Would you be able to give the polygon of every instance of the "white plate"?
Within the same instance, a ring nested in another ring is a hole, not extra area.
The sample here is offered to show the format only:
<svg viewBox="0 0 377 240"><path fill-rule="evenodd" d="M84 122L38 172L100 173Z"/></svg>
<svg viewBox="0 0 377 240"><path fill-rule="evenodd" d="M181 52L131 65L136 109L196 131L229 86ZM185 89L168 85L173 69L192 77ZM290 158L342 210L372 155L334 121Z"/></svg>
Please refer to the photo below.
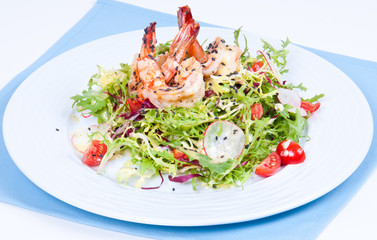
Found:
<svg viewBox="0 0 377 240"><path fill-rule="evenodd" d="M70 97L86 88L87 82L91 75L97 72L96 64L108 68L118 68L120 62L131 63L134 54L140 50L143 31L136 31L104 38L75 48L51 60L28 77L12 96L5 113L3 128L6 146L15 163L28 178L44 190L64 202L88 211L113 218L135 222L161 225L182 226L195 226L231 223L256 219L286 211L309 202L325 194L340 184L352 174L363 160L371 143L373 128L371 111L365 98L355 84L341 71L321 58L296 46L290 46L289 65L290 72L283 78L295 83L303 82L308 89L309 96L320 93L325 93L321 108L309 120L308 134L312 139L304 145L308 158L303 164L287 166L272 177L259 181L247 183L243 189L239 188L213 191L209 190L192 192L189 187L179 187L165 179L164 188L148 191L121 186L108 178L98 175L89 168L83 165L70 144L70 134L74 126L70 117L73 111ZM223 36L229 44L233 42L233 31L213 28L202 28L199 36L200 42L206 39L212 40L217 35ZM160 42L164 42L174 37L177 28L157 28L157 37ZM261 45L259 37L250 33L245 33L252 53L259 49ZM278 41L266 39L274 44L281 45Z"/></svg>

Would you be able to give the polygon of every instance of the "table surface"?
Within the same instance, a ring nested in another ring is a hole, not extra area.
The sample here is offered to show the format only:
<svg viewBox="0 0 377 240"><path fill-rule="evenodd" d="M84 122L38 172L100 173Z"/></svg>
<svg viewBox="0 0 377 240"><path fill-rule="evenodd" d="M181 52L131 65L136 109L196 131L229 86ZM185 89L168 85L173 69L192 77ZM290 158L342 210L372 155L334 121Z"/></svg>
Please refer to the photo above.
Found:
<svg viewBox="0 0 377 240"><path fill-rule="evenodd" d="M235 28L242 26L244 30L275 38L284 38L288 35L292 42L314 48L358 58L377 62L377 33L376 29L377 19L377 1L372 0L346 1L336 0L332 1L320 0L310 2L295 0L279 1L275 0L257 1L228 1L218 0L215 5L212 1L205 1L193 0L190 5L196 20L228 27ZM79 1L69 0L60 1L36 0L32 1L22 0L9 1L0 0L0 63L1 69L0 88L35 61L85 15L95 4L95 0L83 0ZM45 215L0 202L0 223L3 239L24 239L29 236L41 239L79 239L83 240L110 239L146 239L88 226ZM349 203L333 220L317 239L373 239L377 234L375 217L377 213L377 193L375 189L377 182L377 172L376 170L364 185ZM179 6L187 5L186 1L176 0L156 1L138 0L140 1L122 0L125 2L163 12L174 14ZM19 231L21 225L23 231Z"/></svg>

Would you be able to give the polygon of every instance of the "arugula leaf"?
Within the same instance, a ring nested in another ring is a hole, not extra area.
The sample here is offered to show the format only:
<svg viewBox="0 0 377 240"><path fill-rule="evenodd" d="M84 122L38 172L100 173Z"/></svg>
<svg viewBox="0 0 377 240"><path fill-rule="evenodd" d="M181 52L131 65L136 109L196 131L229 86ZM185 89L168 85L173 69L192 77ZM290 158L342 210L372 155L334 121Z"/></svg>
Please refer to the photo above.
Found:
<svg viewBox="0 0 377 240"><path fill-rule="evenodd" d="M286 58L286 57L289 52L289 50L284 49L291 43L289 39L287 38L285 41L281 40L282 44L281 45L282 49L278 50L277 50L270 44L264 40L262 38L261 40L263 44L263 51L267 52L268 53L270 58L272 59L279 69L280 74L283 74L288 72L288 69L285 69L287 63Z"/></svg>
<svg viewBox="0 0 377 240"><path fill-rule="evenodd" d="M325 94L318 94L320 95L316 95L313 97L308 99L304 99L304 101L307 101L313 103L313 102L317 102L317 101L325 96Z"/></svg>
<svg viewBox="0 0 377 240"><path fill-rule="evenodd" d="M250 57L249 49L247 45L247 39L245 35L242 36L244 36L245 44L245 48L241 55L241 62L243 62ZM242 27L242 25L240 28L234 31L234 42L239 48L239 37Z"/></svg>
<svg viewBox="0 0 377 240"><path fill-rule="evenodd" d="M199 161L199 164L209 170L209 175L213 178L218 180L222 178L228 173L229 173L233 165L232 160L233 159L228 159L227 161L220 163L214 163L212 159L208 156L192 150L185 148L177 146L174 147L186 154L190 159L190 161L197 160Z"/></svg>

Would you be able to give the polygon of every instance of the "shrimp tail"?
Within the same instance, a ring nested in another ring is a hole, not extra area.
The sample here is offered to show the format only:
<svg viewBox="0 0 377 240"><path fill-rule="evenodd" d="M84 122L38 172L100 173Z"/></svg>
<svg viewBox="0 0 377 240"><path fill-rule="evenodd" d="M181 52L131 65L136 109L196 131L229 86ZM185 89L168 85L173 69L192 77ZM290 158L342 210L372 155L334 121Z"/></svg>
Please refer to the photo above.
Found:
<svg viewBox="0 0 377 240"><path fill-rule="evenodd" d="M164 76L167 84L173 78L177 71L178 67L182 62L185 58L187 56L188 50L196 39L200 29L199 23L195 23L195 21L191 19L191 20L185 23L179 31L175 38L173 40L171 46L169 50L169 56L165 63L161 66Z"/></svg>
<svg viewBox="0 0 377 240"><path fill-rule="evenodd" d="M141 100L145 98L144 88L144 84L140 76L140 71L139 66L143 59L154 59L155 50L156 42L157 42L156 37L155 28L156 22L152 22L149 26L144 29L144 34L142 39L142 43L141 50L138 56L135 57L132 66L132 73L128 84L129 90L129 95L131 96L137 94Z"/></svg>
<svg viewBox="0 0 377 240"><path fill-rule="evenodd" d="M207 61L207 55L197 40L195 39L191 46L188 50L188 54L189 56L193 56L201 63L203 63ZM182 7L181 6L177 12L177 16L179 29L181 29L185 23L189 22L193 19L191 11L191 10L187 5Z"/></svg>
<svg viewBox="0 0 377 240"><path fill-rule="evenodd" d="M156 22L152 22L148 27L144 29L144 35L142 41L143 41L141 49L139 58L142 59L146 57L153 58L153 57L155 53L155 49L157 41L156 37L155 28Z"/></svg>
<svg viewBox="0 0 377 240"><path fill-rule="evenodd" d="M182 62L185 56L186 56L186 52L191 46L194 41L195 41L200 29L199 23L195 23L195 21L191 19L191 20L185 23L179 31L178 33L172 42L169 52L170 55L175 55L175 59L179 62Z"/></svg>
<svg viewBox="0 0 377 240"><path fill-rule="evenodd" d="M191 9L186 5L187 6L179 7L179 10L177 12L178 24L180 30L184 24L192 19Z"/></svg>

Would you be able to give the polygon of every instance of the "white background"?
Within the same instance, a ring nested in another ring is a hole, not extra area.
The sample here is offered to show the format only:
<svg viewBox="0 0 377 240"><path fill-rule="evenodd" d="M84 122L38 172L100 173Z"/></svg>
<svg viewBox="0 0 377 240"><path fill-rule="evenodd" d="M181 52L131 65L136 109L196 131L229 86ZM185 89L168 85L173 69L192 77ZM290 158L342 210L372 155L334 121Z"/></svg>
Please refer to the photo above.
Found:
<svg viewBox="0 0 377 240"><path fill-rule="evenodd" d="M242 26L244 30L275 38L281 38L289 37L292 42L314 48L377 62L377 1L369 0L350 1L332 0L301 1L297 0L229 1L220 0L214 1L202 0L182 1L178 0L156 1L150 1L142 0L138 1L122 0L128 3L172 14L176 13L178 6L189 4L196 20L228 27L235 28ZM5 0L0 0L0 88L35 61L85 15L95 4L95 0L63 0L59 1L37 0L32 1L22 0L9 1ZM101 239L132 239L128 235L87 226L33 212L0 202L0 227L2 238L7 239L24 239L29 237L43 239L88 239L92 240ZM377 194L375 190L377 183L377 173L375 172L352 200L338 215L321 234L318 239L376 239L377 231L375 217L377 213ZM132 237L136 239L143 239L138 237Z"/></svg>

